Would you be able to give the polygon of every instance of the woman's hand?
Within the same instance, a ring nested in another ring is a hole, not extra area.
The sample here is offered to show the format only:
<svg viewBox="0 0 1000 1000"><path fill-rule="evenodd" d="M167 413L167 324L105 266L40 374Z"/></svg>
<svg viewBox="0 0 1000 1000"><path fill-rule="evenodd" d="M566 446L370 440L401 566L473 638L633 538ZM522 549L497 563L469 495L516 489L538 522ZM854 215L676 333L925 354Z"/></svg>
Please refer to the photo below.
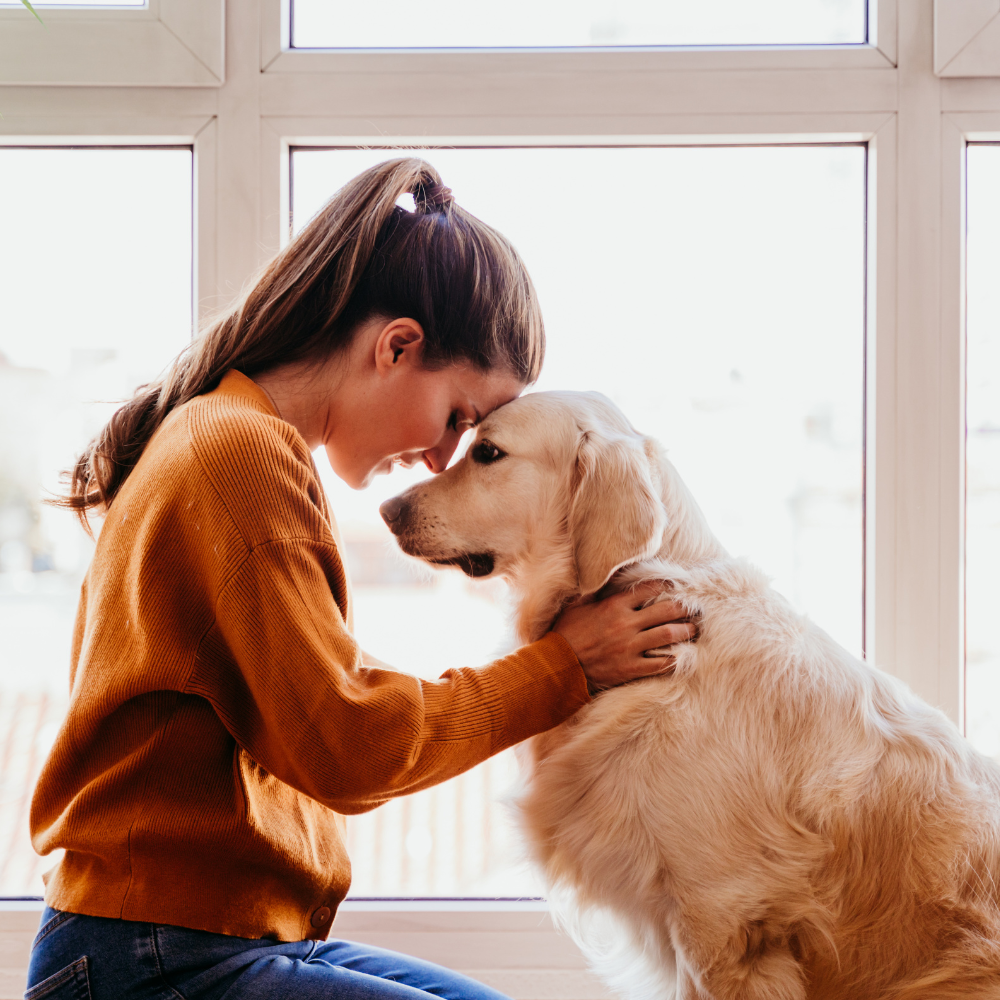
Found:
<svg viewBox="0 0 1000 1000"><path fill-rule="evenodd" d="M645 651L694 639L697 629L687 618L685 609L668 599L643 608L644 602L662 593L665 585L659 581L650 581L629 592L618 594L597 602L572 606L563 611L553 624L553 630L561 635L573 649L582 665L591 691L601 690L643 677L665 672L674 666L674 656L645 657Z"/></svg>

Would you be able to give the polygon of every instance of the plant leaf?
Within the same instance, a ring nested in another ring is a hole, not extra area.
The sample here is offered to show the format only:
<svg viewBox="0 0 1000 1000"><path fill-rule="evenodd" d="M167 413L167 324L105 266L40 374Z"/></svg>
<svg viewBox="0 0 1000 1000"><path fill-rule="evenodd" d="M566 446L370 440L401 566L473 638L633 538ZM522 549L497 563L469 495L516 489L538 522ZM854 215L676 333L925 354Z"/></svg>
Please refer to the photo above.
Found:
<svg viewBox="0 0 1000 1000"><path fill-rule="evenodd" d="M27 0L21 0L22 4L34 15L41 25L45 26L44 22L31 3Z"/></svg>

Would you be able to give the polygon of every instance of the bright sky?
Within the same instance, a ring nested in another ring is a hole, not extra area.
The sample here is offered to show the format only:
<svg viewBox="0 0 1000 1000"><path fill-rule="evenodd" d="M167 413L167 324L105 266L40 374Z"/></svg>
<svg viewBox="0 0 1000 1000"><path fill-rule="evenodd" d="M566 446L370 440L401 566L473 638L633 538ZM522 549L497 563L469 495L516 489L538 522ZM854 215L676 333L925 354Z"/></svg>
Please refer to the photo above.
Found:
<svg viewBox="0 0 1000 1000"><path fill-rule="evenodd" d="M998 599L996 569L1000 556L1000 280L1000 145L973 145L968 150L967 339L967 459L966 630L967 658L966 691L967 731L978 747L986 752L1000 757L1000 642L996 630Z"/></svg>
<svg viewBox="0 0 1000 1000"><path fill-rule="evenodd" d="M383 0L378 4L335 2L328 0L293 0L293 44L300 47L476 47L539 46L860 43L865 40L865 0L632 0L507 0L502 4L471 3L466 0L430 0L417 8L408 0Z"/></svg>
<svg viewBox="0 0 1000 1000"><path fill-rule="evenodd" d="M190 149L5 149L0 150L0 183L9 194L0 207L0 300L2 304L0 350L16 364L64 374L70 370L74 350L115 350L135 383L156 373L190 338L191 318L192 216L192 155Z"/></svg>
<svg viewBox="0 0 1000 1000"><path fill-rule="evenodd" d="M39 370L8 376L0 406L0 477L29 487L32 463L44 489L56 491L60 475L123 399L159 373L191 339L192 157L191 150L6 149L0 149L0 184L8 194L0 206L0 352L18 367ZM0 685L40 685L63 692L76 587L67 582L68 593L35 600L25 593L9 598L0 586L0 629L5 647L0 662L12 668L0 674ZM57 568L79 578L93 549L69 512L41 507L41 531ZM0 547L0 564L19 554ZM11 531L0 522L0 546ZM36 583L29 573L23 586Z"/></svg>

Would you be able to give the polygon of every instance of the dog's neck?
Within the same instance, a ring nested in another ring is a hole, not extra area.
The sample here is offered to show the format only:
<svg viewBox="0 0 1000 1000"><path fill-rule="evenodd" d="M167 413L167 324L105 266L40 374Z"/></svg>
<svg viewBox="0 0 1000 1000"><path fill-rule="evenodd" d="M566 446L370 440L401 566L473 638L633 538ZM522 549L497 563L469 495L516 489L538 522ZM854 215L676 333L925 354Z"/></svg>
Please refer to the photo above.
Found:
<svg viewBox="0 0 1000 1000"><path fill-rule="evenodd" d="M580 592L571 538L563 536L538 542L529 557L508 577L515 595L515 629L522 642L532 642L542 637L550 628L560 612L583 597L591 597ZM666 526L663 532L660 547L651 558L688 568L725 557L726 552L709 528L703 513L689 490L659 445L650 439L647 443L647 451L658 485L666 516ZM603 589L610 592L615 590L614 574ZM643 554L635 560L640 562L649 557Z"/></svg>
<svg viewBox="0 0 1000 1000"><path fill-rule="evenodd" d="M659 477L660 494L667 517L667 524L662 537L662 543L655 556L687 568L727 556L725 550L711 530L701 508L660 445L651 439L647 439L647 450L653 468Z"/></svg>

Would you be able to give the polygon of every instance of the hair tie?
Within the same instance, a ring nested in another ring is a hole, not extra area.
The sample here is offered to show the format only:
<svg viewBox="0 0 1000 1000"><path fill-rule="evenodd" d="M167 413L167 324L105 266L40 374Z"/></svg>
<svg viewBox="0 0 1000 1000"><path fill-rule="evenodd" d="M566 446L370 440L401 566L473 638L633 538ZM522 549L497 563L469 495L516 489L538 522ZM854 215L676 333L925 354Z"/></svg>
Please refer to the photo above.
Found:
<svg viewBox="0 0 1000 1000"><path fill-rule="evenodd" d="M442 184L431 184L419 187L417 200L422 206L424 211L442 211L451 207L454 202L452 189Z"/></svg>

